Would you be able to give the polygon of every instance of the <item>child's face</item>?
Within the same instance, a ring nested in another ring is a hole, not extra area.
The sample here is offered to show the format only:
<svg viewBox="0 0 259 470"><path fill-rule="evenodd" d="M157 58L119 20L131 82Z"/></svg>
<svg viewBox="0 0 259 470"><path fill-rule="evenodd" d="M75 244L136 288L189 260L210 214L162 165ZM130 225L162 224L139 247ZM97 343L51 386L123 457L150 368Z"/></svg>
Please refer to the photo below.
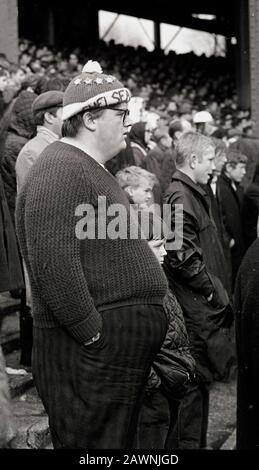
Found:
<svg viewBox="0 0 259 470"><path fill-rule="evenodd" d="M165 239L157 239L159 240L154 239L153 240L149 240L148 243L153 252L162 266L164 259L164 258L166 255L167 254L164 246L165 246Z"/></svg>
<svg viewBox="0 0 259 470"><path fill-rule="evenodd" d="M142 177L140 182L138 186L133 187L133 186L128 187L128 191L134 203L138 205L139 209L143 210L144 209L150 206L150 205L153 201L152 185L150 183L147 179L143 178Z"/></svg>

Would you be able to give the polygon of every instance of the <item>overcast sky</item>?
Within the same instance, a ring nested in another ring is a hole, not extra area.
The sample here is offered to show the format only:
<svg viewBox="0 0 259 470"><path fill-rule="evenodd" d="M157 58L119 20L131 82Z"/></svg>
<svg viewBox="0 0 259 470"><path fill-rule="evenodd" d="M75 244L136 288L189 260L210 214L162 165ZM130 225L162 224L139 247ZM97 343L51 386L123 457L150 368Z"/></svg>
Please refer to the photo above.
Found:
<svg viewBox="0 0 259 470"><path fill-rule="evenodd" d="M135 47L141 45L151 51L154 47L153 42L153 22L149 20L139 19L123 15L119 15L117 21L113 24L117 15L113 13L101 11L99 14L100 36L101 38L105 35L104 39L108 41L114 39L116 43L121 43L125 45L131 45ZM186 53L193 51L199 55L204 53L208 56L214 54L215 44L215 40L214 35L204 32L192 30L176 26L161 24L161 45L163 49L168 45L172 38L174 38L172 42L165 51L167 52L172 49L179 53ZM218 36L219 49L224 51L224 38Z"/></svg>

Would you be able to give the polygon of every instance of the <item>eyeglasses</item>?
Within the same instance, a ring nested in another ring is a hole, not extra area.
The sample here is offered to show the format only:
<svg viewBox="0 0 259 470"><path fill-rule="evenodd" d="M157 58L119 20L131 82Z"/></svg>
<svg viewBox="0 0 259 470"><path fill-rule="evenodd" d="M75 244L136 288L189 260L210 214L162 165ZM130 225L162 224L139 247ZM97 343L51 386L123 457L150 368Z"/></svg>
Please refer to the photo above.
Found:
<svg viewBox="0 0 259 470"><path fill-rule="evenodd" d="M126 121L126 119L129 115L130 113L129 109L123 109L110 106L106 106L108 107L105 107L105 109L108 109L116 111L120 113L121 113L123 124L124 125Z"/></svg>
<svg viewBox="0 0 259 470"><path fill-rule="evenodd" d="M84 110L84 112L89 111L89 112L94 111L99 111L107 109L113 110L118 112L121 113L123 124L124 125L125 125L126 119L129 115L130 113L129 109L124 109L118 108L111 106L107 106L102 108L103 107L90 108L86 110Z"/></svg>

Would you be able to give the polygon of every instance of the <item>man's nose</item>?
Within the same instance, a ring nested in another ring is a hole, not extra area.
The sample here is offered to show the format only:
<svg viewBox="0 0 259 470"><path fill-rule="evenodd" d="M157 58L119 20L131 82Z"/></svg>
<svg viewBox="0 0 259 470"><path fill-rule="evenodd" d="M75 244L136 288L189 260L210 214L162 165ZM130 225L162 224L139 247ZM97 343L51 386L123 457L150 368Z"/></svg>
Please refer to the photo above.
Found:
<svg viewBox="0 0 259 470"><path fill-rule="evenodd" d="M167 253L164 246L162 246L160 252L161 256L166 256L167 254Z"/></svg>
<svg viewBox="0 0 259 470"><path fill-rule="evenodd" d="M127 115L124 122L124 126L127 127L131 127L133 124L134 123L130 116L130 115L131 114Z"/></svg>
<svg viewBox="0 0 259 470"><path fill-rule="evenodd" d="M215 162L214 158L212 161L211 159L211 170L216 170Z"/></svg>

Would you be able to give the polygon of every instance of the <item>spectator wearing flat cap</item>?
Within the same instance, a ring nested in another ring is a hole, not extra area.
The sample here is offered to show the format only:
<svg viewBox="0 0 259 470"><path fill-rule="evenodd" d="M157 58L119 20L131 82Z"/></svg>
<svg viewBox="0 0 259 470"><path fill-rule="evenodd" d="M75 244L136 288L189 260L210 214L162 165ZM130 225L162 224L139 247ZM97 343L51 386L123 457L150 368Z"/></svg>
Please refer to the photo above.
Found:
<svg viewBox="0 0 259 470"><path fill-rule="evenodd" d="M51 143L59 139L61 135L62 120L61 120L63 96L63 92L54 90L43 93L34 100L32 106L32 110L35 122L37 126L37 133L35 137L27 142L27 144L23 147L18 156L15 169L16 169L17 183L17 191L19 192L24 182L29 170L44 149Z"/></svg>
<svg viewBox="0 0 259 470"><path fill-rule="evenodd" d="M32 110L35 122L37 126L37 133L35 137L28 141L21 150L18 156L15 167L17 183L17 194L19 194L28 174L30 169L34 163L39 157L43 150L50 144L60 138L61 134L62 120L61 120L63 97L63 92L59 91L48 91L40 95L33 101ZM30 285L26 268L24 263L24 271L26 294L24 313L20 328L20 334L23 339L21 347L21 364L27 366L31 366L32 336L32 329L31 292Z"/></svg>

